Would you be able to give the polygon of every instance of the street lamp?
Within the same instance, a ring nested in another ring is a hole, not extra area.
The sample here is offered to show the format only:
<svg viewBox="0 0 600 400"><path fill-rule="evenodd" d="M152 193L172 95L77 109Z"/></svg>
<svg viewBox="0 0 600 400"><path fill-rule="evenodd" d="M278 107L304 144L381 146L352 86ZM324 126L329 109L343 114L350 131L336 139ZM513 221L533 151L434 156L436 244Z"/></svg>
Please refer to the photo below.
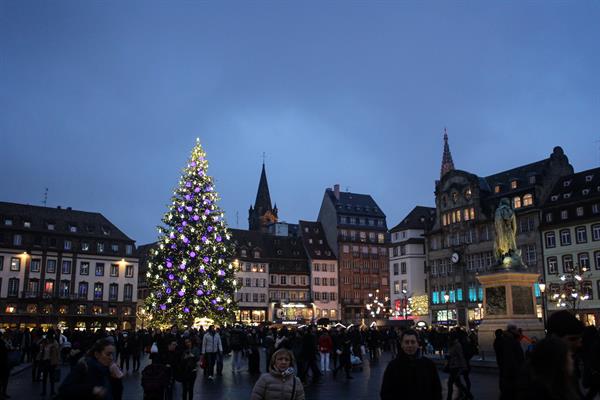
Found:
<svg viewBox="0 0 600 400"><path fill-rule="evenodd" d="M449 303L450 295L446 293L445 295L444 293L444 298L446 305L446 311L447 311L446 315L448 327L448 329L450 325L449 308Z"/></svg>
<svg viewBox="0 0 600 400"><path fill-rule="evenodd" d="M542 316L543 320L544 332L546 329L546 298L545 293L546 285L543 281L538 284L540 290L542 301Z"/></svg>
<svg viewBox="0 0 600 400"><path fill-rule="evenodd" d="M480 322L483 318L483 305L482 303L478 303L479 317Z"/></svg>

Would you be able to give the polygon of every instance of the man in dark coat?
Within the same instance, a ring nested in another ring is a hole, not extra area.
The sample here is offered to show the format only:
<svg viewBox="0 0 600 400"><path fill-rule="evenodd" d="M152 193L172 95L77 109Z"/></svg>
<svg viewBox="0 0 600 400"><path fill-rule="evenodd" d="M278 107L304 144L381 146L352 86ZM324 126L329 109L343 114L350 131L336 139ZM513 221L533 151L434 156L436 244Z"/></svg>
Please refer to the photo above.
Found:
<svg viewBox="0 0 600 400"><path fill-rule="evenodd" d="M525 357L519 340L520 336L518 329L515 325L509 325L503 337L502 346L501 359L499 366L501 400L514 400L516 397L517 379L518 381L520 371L524 363Z"/></svg>
<svg viewBox="0 0 600 400"><path fill-rule="evenodd" d="M442 388L440 380L435 364L429 358L421 357L418 353L419 346L417 333L413 330L407 330L401 335L399 352L398 357L389 363L384 373L380 394L381 400L411 399L432 400L442 400Z"/></svg>

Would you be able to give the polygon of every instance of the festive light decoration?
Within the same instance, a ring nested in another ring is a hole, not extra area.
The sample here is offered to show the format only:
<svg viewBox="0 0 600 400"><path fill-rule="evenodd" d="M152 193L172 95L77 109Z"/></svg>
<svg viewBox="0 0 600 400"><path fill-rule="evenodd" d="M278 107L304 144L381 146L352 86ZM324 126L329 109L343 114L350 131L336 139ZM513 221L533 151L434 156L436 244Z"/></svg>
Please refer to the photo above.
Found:
<svg viewBox="0 0 600 400"><path fill-rule="evenodd" d="M429 300L427 295L419 295L409 298L409 302L411 310L412 315L419 316L425 316L429 315Z"/></svg>
<svg viewBox="0 0 600 400"><path fill-rule="evenodd" d="M234 270L229 263L233 250L223 212L217 205L219 198L211 178L206 173L208 166L206 155L197 139L189 161L183 171L178 187L173 194L171 205L162 220L164 225L158 227L159 236L158 245L150 253L146 277L150 292L145 304L147 311L153 315L153 322L165 324L193 324L196 318L208 318L220 323L233 321L236 304L232 300L235 289Z"/></svg>
<svg viewBox="0 0 600 400"><path fill-rule="evenodd" d="M379 289L375 290L375 294L371 293L368 294L369 298L369 301L366 305L367 315L373 318L383 317L387 317L390 313L389 304L389 299L386 295L382 302L379 298Z"/></svg>
<svg viewBox="0 0 600 400"><path fill-rule="evenodd" d="M560 277L561 282L558 292L553 292L550 299L557 308L566 308L574 312L578 310L582 302L584 302L590 299L590 294L592 291L589 268L585 266L574 265L573 272L565 274Z"/></svg>

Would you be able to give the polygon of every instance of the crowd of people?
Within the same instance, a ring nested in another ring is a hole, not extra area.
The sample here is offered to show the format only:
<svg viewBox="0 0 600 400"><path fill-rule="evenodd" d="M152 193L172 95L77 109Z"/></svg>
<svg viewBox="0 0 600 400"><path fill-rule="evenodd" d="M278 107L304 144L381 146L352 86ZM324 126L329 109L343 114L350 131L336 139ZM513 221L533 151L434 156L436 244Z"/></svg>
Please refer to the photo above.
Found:
<svg viewBox="0 0 600 400"><path fill-rule="evenodd" d="M448 374L447 399L452 400L456 387L459 399L472 399L470 374L472 358L478 353L477 334L459 328L449 331L445 328L417 331L410 329L351 327L319 328L315 326L300 328L236 325L223 328L211 326L206 329L184 329L125 331L98 331L19 330L3 332L0 342L0 398L11 398L7 391L10 367L21 362L31 362L31 380L41 382L42 396L51 395L58 399L97 399L120 400L123 393L122 379L126 374L139 372L145 400L192 399L196 380L201 368L204 379L211 380L223 374L224 357L231 357L231 373L237 374L244 370L258 377L250 400L292 399L303 400L305 385L321 382L324 375L329 374L336 380L341 371L346 379L353 379L354 372L361 370L364 361L377 361L383 351L391 352L392 360L385 369L379 395L382 400L398 399L399 389L404 397L441 400L442 385L434 359L445 360L444 371ZM594 326L586 328L569 312L560 312L552 315L548 321L548 336L540 341L528 338L514 325L497 331L494 346L498 368L501 400L524 399L594 399L600 392L600 339ZM60 365L70 365L70 371L64 379L60 379ZM143 362L145 356L149 357L150 363Z"/></svg>

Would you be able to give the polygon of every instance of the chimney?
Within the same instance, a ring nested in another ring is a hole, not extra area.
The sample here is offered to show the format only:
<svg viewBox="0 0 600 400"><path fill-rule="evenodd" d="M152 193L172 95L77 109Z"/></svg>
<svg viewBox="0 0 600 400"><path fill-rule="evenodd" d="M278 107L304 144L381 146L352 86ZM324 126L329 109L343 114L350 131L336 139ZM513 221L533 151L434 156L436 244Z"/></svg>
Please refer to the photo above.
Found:
<svg viewBox="0 0 600 400"><path fill-rule="evenodd" d="M57 209L61 209L63 208L59 205L58 207L57 205Z"/></svg>
<svg viewBox="0 0 600 400"><path fill-rule="evenodd" d="M67 207L66 209L70 211L72 210L72 207Z"/></svg>
<svg viewBox="0 0 600 400"><path fill-rule="evenodd" d="M334 187L334 194L337 200L341 199L340 198L340 186L339 184L335 184Z"/></svg>

